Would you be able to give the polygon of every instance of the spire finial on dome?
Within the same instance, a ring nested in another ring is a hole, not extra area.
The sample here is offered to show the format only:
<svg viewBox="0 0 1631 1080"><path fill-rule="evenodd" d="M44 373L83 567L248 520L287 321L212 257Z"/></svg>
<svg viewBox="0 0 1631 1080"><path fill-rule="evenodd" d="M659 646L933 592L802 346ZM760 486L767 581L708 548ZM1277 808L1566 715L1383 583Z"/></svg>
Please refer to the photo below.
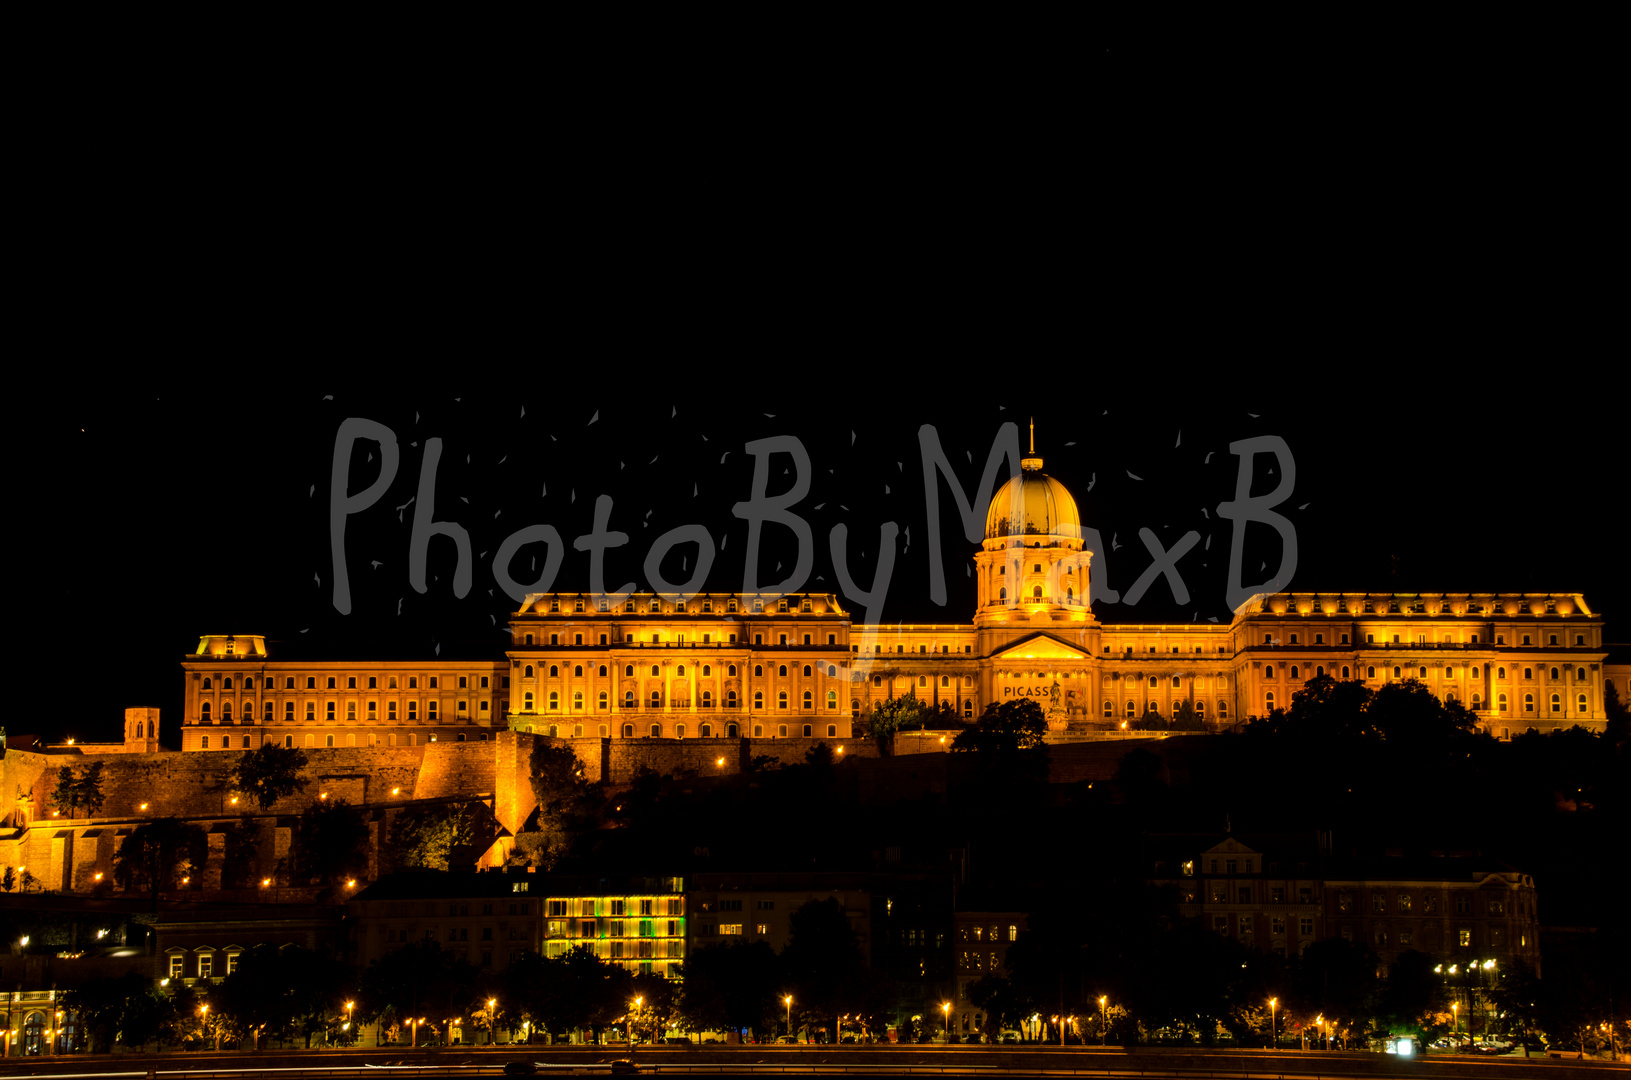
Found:
<svg viewBox="0 0 1631 1080"><path fill-rule="evenodd" d="M1040 471L1043 465L1042 459L1035 454L1034 437L1034 416L1029 422L1030 440L1030 452L1021 459L1021 467L1023 471Z"/></svg>

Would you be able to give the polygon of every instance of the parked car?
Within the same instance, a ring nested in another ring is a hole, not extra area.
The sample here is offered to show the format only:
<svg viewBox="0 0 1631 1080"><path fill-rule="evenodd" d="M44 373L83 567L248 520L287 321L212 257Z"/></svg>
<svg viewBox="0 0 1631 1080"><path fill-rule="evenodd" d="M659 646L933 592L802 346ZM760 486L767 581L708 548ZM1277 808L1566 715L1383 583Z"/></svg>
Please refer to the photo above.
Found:
<svg viewBox="0 0 1631 1080"><path fill-rule="evenodd" d="M798 1037L791 1035L782 1035L775 1041L779 1044L787 1044L796 1045L799 1041Z"/></svg>
<svg viewBox="0 0 1631 1080"><path fill-rule="evenodd" d="M506 1075L531 1075L537 1072L537 1067L533 1062L524 1060L513 1060L506 1063L503 1070Z"/></svg>

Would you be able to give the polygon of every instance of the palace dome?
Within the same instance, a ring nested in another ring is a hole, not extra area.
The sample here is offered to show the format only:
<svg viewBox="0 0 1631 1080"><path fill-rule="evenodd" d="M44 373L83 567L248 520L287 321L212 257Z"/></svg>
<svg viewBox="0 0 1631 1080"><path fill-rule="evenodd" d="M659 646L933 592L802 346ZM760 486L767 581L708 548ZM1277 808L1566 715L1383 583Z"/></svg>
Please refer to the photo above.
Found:
<svg viewBox="0 0 1631 1080"><path fill-rule="evenodd" d="M988 514L985 535L988 540L1020 535L1049 535L1080 539L1081 523L1076 502L1061 482L1041 472L1042 459L1033 455L1022 459L1021 474L1009 480L993 497Z"/></svg>

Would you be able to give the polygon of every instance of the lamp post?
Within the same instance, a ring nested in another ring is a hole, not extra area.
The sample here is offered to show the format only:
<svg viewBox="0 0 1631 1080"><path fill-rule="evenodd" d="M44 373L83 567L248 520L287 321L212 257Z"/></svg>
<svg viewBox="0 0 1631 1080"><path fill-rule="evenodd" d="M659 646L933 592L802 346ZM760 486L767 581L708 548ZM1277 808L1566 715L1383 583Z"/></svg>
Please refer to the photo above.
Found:
<svg viewBox="0 0 1631 1080"><path fill-rule="evenodd" d="M1277 998L1270 998L1271 1014L1271 1049L1277 1049L1276 1021L1277 1005Z"/></svg>
<svg viewBox="0 0 1631 1080"><path fill-rule="evenodd" d="M788 1036L791 1038L793 1034L791 1027L791 1015L790 1008L792 999L792 995L789 994L784 997L784 1004L787 1010L787 1016Z"/></svg>
<svg viewBox="0 0 1631 1080"><path fill-rule="evenodd" d="M1107 1015L1106 1010L1107 1000L1106 996L1100 995L1099 1002L1101 1014L1101 1047L1107 1047Z"/></svg>
<svg viewBox="0 0 1631 1080"><path fill-rule="evenodd" d="M943 1014L945 1026L945 1039L949 1044L949 1012L952 1005L948 1002L943 1002L941 1006Z"/></svg>
<svg viewBox="0 0 1631 1080"><path fill-rule="evenodd" d="M487 999L487 1019L489 1027L489 1045L493 1045L495 1037L496 1011L496 998Z"/></svg>

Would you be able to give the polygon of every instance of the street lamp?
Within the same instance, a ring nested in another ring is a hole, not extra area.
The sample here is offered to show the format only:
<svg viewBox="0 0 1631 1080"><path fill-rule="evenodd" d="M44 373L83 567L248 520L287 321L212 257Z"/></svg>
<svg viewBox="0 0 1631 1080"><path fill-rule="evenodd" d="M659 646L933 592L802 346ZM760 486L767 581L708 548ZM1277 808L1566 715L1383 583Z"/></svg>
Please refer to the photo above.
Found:
<svg viewBox="0 0 1631 1080"><path fill-rule="evenodd" d="M1276 1024L1277 998L1270 998L1271 1014L1271 1048L1277 1049Z"/></svg>
<svg viewBox="0 0 1631 1080"><path fill-rule="evenodd" d="M496 998L487 999L487 1007L489 1030L489 1045L493 1045L495 1037L496 1009Z"/></svg>
<svg viewBox="0 0 1631 1080"><path fill-rule="evenodd" d="M945 1025L945 1033L946 1041L949 1042L949 1012L952 1005L948 1002L943 1002L941 1006L943 1013Z"/></svg>
<svg viewBox="0 0 1631 1080"><path fill-rule="evenodd" d="M784 1001L787 1011L788 1036L792 1037L791 1020L791 1015L790 1008L792 999L792 995L789 994L784 997Z"/></svg>
<svg viewBox="0 0 1631 1080"><path fill-rule="evenodd" d="M1106 1003L1107 1005L1107 996L1100 995L1099 1002L1101 1013L1101 1047L1107 1046Z"/></svg>

